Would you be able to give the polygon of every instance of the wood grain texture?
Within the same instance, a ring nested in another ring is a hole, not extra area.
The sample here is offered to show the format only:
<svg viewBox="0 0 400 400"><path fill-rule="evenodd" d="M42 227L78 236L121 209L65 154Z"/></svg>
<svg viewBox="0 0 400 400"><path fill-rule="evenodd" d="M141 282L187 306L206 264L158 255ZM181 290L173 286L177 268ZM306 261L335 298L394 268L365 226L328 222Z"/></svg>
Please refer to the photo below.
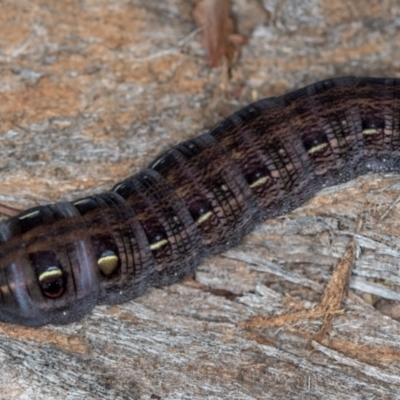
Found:
<svg viewBox="0 0 400 400"><path fill-rule="evenodd" d="M330 398L395 397L399 386L399 344L396 305L383 299L398 300L398 177L394 175L370 175L333 189L326 190L295 212L262 225L237 248L207 261L196 273L196 281L151 291L137 300L115 307L100 307L81 322L59 328L30 329L1 325L1 385L3 398L150 398L152 394L165 398ZM264 11L257 9L259 2L251 3L254 19L248 16L250 8L239 3L239 28L253 29L251 43L244 49L229 81L220 70L207 70L198 39L184 40L194 27L187 2L96 2L78 3L3 3L2 75L1 110L1 202L24 208L61 199L76 199L94 191L101 192L150 162L160 151L209 129L217 122L254 99L282 93L332 75L398 76L398 32L395 21L399 14L398 2L341 3L301 2L295 6L264 2ZM305 320L293 325L256 331L239 330L235 324L255 315L279 315L313 306L322 294L335 263L342 258L352 236L360 248L350 283L352 290L345 303L345 313L335 318L328 340L313 344L315 351L310 352L306 345L320 326L321 320ZM356 225L362 216L364 229L356 233Z"/></svg>

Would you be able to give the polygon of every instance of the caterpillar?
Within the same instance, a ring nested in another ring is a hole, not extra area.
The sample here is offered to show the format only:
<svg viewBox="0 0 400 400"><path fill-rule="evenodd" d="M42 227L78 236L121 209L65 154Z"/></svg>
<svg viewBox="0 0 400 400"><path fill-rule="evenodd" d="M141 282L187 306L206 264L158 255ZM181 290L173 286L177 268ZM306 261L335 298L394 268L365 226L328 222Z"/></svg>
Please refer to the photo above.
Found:
<svg viewBox="0 0 400 400"><path fill-rule="evenodd" d="M400 79L343 77L325 80L278 97L263 99L240 110L205 134L178 144L160 155L143 171L119 183L109 192L76 200L31 208L5 221L0 227L0 321L31 326L69 323L79 319L97 304L117 304L141 295L152 286L170 285L188 276L205 257L220 253L235 245L261 221L286 213L303 203L322 188L344 182L371 171L400 171Z"/></svg>

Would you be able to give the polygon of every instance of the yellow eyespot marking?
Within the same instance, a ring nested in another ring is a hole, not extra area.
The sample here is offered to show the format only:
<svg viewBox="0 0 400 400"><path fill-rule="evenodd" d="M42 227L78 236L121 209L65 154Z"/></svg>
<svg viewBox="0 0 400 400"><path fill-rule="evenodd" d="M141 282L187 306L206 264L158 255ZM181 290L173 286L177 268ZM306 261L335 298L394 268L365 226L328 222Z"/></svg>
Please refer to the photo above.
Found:
<svg viewBox="0 0 400 400"><path fill-rule="evenodd" d="M228 191L229 189L227 185L226 184L222 184L224 185L221 185L221 189L224 191Z"/></svg>
<svg viewBox="0 0 400 400"><path fill-rule="evenodd" d="M267 176L263 177L262 177L257 180L248 186L251 188L253 188L261 185L265 183L270 178Z"/></svg>
<svg viewBox="0 0 400 400"><path fill-rule="evenodd" d="M107 276L114 272L114 271L118 264L119 259L118 256L113 253L109 251L109 252L102 253L104 254L98 259L97 263L102 273Z"/></svg>
<svg viewBox="0 0 400 400"><path fill-rule="evenodd" d="M328 144L326 143L322 143L320 144L315 146L308 150L308 153L311 154L312 154L321 150L328 146Z"/></svg>
<svg viewBox="0 0 400 400"><path fill-rule="evenodd" d="M368 128L370 129L366 129L361 132L365 135L373 135L379 132L378 131L378 130L374 128Z"/></svg>
<svg viewBox="0 0 400 400"><path fill-rule="evenodd" d="M45 281L45 280L54 278L58 278L62 277L62 271L60 268L56 267L49 267L48 269L40 274L38 278L39 282Z"/></svg>
<svg viewBox="0 0 400 400"><path fill-rule="evenodd" d="M40 213L39 209L38 211L37 209L36 211L34 211L28 214L22 216L17 219L22 220L28 218L29 218L36 215Z"/></svg>
<svg viewBox="0 0 400 400"><path fill-rule="evenodd" d="M199 225L204 222L211 217L213 213L211 212L213 211L209 211L199 217L199 218L195 221L196 225Z"/></svg>
<svg viewBox="0 0 400 400"><path fill-rule="evenodd" d="M150 248L152 251L157 250L162 247L168 243L168 241L167 239L163 239L150 245Z"/></svg>

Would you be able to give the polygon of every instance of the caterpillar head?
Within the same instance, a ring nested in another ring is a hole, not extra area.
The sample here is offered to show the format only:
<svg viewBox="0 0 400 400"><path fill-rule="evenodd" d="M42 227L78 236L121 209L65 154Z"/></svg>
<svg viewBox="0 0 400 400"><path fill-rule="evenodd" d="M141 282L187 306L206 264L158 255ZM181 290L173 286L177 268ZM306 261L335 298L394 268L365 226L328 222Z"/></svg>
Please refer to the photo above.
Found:
<svg viewBox="0 0 400 400"><path fill-rule="evenodd" d="M43 206L30 209L4 222L0 227L0 321L32 326L41 326L49 323L56 324L68 323L78 319L92 309L97 301L98 289L98 271L92 267L96 265L90 239L79 214L70 203L59 203L54 205Z"/></svg>

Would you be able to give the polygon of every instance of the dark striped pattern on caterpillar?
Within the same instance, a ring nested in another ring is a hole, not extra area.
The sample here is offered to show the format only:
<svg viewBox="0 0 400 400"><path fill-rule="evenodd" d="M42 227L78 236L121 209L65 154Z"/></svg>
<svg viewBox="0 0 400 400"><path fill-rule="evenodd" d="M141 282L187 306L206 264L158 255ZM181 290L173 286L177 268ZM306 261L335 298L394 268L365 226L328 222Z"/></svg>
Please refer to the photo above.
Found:
<svg viewBox="0 0 400 400"><path fill-rule="evenodd" d="M140 295L152 285L169 285L182 279L192 272L204 257L221 252L235 245L260 221L287 212L304 202L323 187L338 184L370 171L400 171L400 79L346 77L326 80L276 98L265 99L250 105L231 116L208 133L179 144L159 156L148 168L118 184L109 192L68 203L60 203L32 208L10 219L0 226L0 321L33 326L68 323L81 317L98 304L112 304L124 302Z"/></svg>

